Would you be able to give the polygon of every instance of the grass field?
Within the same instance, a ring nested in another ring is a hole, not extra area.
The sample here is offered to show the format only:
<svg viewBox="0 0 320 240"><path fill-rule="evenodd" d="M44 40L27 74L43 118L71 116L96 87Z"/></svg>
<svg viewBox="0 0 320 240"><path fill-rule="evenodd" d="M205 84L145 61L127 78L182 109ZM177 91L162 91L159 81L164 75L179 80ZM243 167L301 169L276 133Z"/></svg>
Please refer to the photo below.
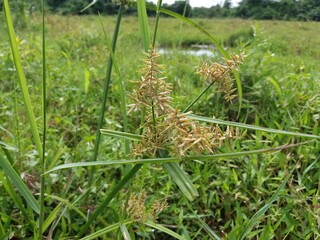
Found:
<svg viewBox="0 0 320 240"><path fill-rule="evenodd" d="M140 171L136 173L85 231L89 239L123 239L175 239L318 239L320 235L320 167L319 156L320 146L316 139L319 134L320 108L319 23L312 22L256 21L233 19L191 19L209 33L230 53L239 54L243 51L246 56L239 68L242 90L242 107L239 113L239 96L232 101L225 101L224 96L215 85L199 99L191 109L197 115L265 127L268 131L252 127L246 130L240 126L240 136L226 142L214 151L216 155L247 151L247 154L224 157L212 160L192 157L195 153L188 153L189 160L182 158L179 165L199 195L192 200L177 186L175 177L168 174L165 166L151 161L143 165ZM45 18L46 24L47 96L46 170L68 163L92 162L109 52L98 16L61 16L48 14ZM43 234L48 239L75 239L92 214L111 194L113 187L127 174L129 168L120 163L109 165L96 166L93 184L89 180L92 169L85 167L76 167L66 170L54 171L46 175ZM31 134L32 130L27 117L11 51L6 27L1 23L0 32L0 125L1 161L7 160L38 200L40 190L41 162ZM177 19L160 17L156 46L171 49L171 53L159 56L159 63L163 65L163 74L172 85L172 107L184 110L209 84L195 72L206 61L224 63L216 48L211 48L216 57L186 55L180 51L196 44L211 44L210 40L196 29ZM3 164L0 177L0 206L0 239L33 239L37 232L38 216L16 189L17 187ZM36 122L42 137L41 98L42 64L41 17L29 15L29 22L26 28L16 28L16 38L29 91ZM140 80L145 53L137 17L123 17L120 27L115 57L127 94L134 94L135 84L131 80ZM123 131L122 96L118 73L113 69L102 129ZM113 136L102 135L97 161L124 159L129 159L123 140ZM141 117L137 111L128 115L128 132L138 134ZM108 36L112 37L117 17L103 16L102 21ZM262 149L274 149L270 153L254 154L250 152ZM149 19L150 35L153 35L155 19ZM282 134L276 130L288 130L291 134ZM126 97L128 105L133 103L132 98ZM129 209L127 204L141 207ZM1 22L5 22L5 15L0 15ZM220 125L222 132L227 130L224 125ZM304 136L295 133L310 134ZM154 209L156 203L159 211ZM142 211L137 215L131 213Z"/></svg>

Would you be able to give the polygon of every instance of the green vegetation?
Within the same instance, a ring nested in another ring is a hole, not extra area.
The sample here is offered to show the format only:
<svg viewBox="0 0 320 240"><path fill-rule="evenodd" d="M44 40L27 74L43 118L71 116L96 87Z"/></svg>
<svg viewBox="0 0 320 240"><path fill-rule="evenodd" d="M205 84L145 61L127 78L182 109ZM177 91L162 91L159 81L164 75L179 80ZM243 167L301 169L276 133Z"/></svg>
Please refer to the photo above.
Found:
<svg viewBox="0 0 320 240"><path fill-rule="evenodd" d="M183 20L175 18L146 18L145 1L138 1L139 16L124 17L120 10L118 16L65 16L46 14L43 18L36 14L26 16L25 25L13 20L14 33L10 27L12 21L8 15L8 5L5 13L0 15L1 24L0 33L0 188L0 239L79 239L173 239L317 239L320 235L319 167L320 75L318 61L320 54L316 47L320 45L319 24L315 22L255 21L235 19L199 19ZM194 45L207 45L214 56L186 54L183 50L195 49ZM170 49L157 58L156 53L143 54L153 42L150 36L156 36L155 50ZM241 79L242 92L235 82ZM182 112L189 107L193 115ZM222 45L213 47L213 39ZM208 75L205 80L197 72ZM222 60L223 55L234 60ZM42 38L42 26L44 30L45 43Z"/></svg>

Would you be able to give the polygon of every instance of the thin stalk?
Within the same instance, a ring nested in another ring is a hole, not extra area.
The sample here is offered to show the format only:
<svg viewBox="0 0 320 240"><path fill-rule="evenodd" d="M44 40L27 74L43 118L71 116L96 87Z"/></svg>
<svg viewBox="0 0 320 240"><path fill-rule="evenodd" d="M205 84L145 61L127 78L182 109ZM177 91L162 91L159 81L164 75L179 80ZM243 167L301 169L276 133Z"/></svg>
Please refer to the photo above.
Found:
<svg viewBox="0 0 320 240"><path fill-rule="evenodd" d="M97 129L95 143L94 150L93 161L96 161L97 159L100 144L100 140L101 136L100 130L102 127L104 116L105 111L106 107L106 103L110 86L112 68L113 64L113 61L111 56L109 56L106 77L104 84L104 89L102 102L100 111L100 115ZM114 54L116 46L119 31L120 27L121 18L122 18L123 5L121 4L119 8L116 24L113 37L111 47ZM94 172L95 172L95 168L93 167L90 172L88 187L90 188L93 182Z"/></svg>
<svg viewBox="0 0 320 240"><path fill-rule="evenodd" d="M45 153L46 147L46 130L47 132L46 125L46 94L47 96L46 89L46 52L45 31L45 17L44 4L44 0L42 0L42 109L43 129L42 148L41 165L41 169L40 190L40 204L39 225L39 240L43 239L42 238L42 232L44 220L44 212L45 208L44 205L45 181L45 177L44 173L46 169Z"/></svg>
<svg viewBox="0 0 320 240"><path fill-rule="evenodd" d="M207 89L203 89L205 90L197 96L188 106L183 112L185 113L185 112L189 111L190 108L204 95L214 83L215 82L211 82L206 88Z"/></svg>
<svg viewBox="0 0 320 240"><path fill-rule="evenodd" d="M118 183L114 186L112 190L108 195L106 199L98 206L89 218L87 222L80 230L78 237L81 237L92 224L95 219L102 213L104 213L108 205L116 195L127 183L139 170L143 165L144 164L135 164L131 169Z"/></svg>
<svg viewBox="0 0 320 240"><path fill-rule="evenodd" d="M128 132L128 121L126 107L127 109L126 98L126 87L120 72L119 66L118 65L113 51L107 34L104 28L104 26L100 16L99 14L100 20L100 21L105 37L108 48L110 52L110 57L111 55L114 64L114 68L118 76L120 89L121 106L121 110L123 121L123 130L124 132ZM130 148L129 141L127 140L125 140L125 150L127 157L130 153Z"/></svg>
<svg viewBox="0 0 320 240"><path fill-rule="evenodd" d="M157 34L159 19L160 15L160 11L159 11L161 7L162 3L162 0L158 0L157 4L156 17L155 26L152 45L153 49L155 47L155 43Z"/></svg>
<svg viewBox="0 0 320 240"><path fill-rule="evenodd" d="M187 0L185 2L183 13L183 15L181 16L185 17L188 4L189 1ZM183 23L181 20L179 28L179 36L181 36L183 35L181 34ZM182 37L180 37L179 41L179 45L177 46L181 47L182 39Z"/></svg>

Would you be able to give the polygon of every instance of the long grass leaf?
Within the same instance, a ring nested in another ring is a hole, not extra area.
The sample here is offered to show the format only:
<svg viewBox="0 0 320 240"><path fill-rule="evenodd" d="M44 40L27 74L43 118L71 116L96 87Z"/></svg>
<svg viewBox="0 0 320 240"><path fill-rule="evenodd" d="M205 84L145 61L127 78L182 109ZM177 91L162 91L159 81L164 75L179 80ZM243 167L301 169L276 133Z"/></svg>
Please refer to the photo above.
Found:
<svg viewBox="0 0 320 240"><path fill-rule="evenodd" d="M143 159L113 160L89 162L83 162L64 164L56 167L44 173L44 174L48 174L54 171L72 168L80 167L101 166L105 166L119 164L147 164L145 163L159 164L172 162L187 161L194 160L209 161L218 160L220 159L225 160L229 158L234 158L253 155L266 153L279 151L284 150L290 148L297 147L314 141L307 141L309 142L304 142L296 144L284 145L278 147L272 148L263 149L247 151L229 153L225 153L210 155L205 155L185 157L179 158L175 157L167 158Z"/></svg>
<svg viewBox="0 0 320 240"><path fill-rule="evenodd" d="M22 202L22 198L18 197L18 195L15 191L13 187L5 178L2 173L2 171L0 171L0 181L1 181L4 188L11 198L12 200L28 222L35 226L35 222L31 219L27 212L27 210Z"/></svg>
<svg viewBox="0 0 320 240"><path fill-rule="evenodd" d="M96 232L85 237L80 239L81 240L86 240L97 239L97 238L106 234L113 231L117 230L122 224L127 225L132 223L134 221L130 220L126 220L121 223L116 223L111 225Z"/></svg>
<svg viewBox="0 0 320 240"><path fill-rule="evenodd" d="M158 230L171 236L172 237L176 238L174 239L184 240L186 239L182 236L163 226L164 225L157 224L149 221L145 223L146 225L150 227Z"/></svg>
<svg viewBox="0 0 320 240"><path fill-rule="evenodd" d="M31 129L36 146L39 156L42 156L42 146L39 135L32 107L29 93L27 83L23 69L21 63L20 56L18 48L16 41L16 37L14 31L11 15L8 0L3 0L4 6L5 18L6 20L10 43L13 57L15 66L18 74L19 81L27 114L29 123L31 125Z"/></svg>
<svg viewBox="0 0 320 240"><path fill-rule="evenodd" d="M46 98L47 93L46 86L46 53L45 30L45 17L44 4L44 0L41 1L42 9L42 111L43 127L42 146L41 165L40 188L40 197L39 201L40 203L39 226L39 240L43 239L42 238L42 234L44 231L43 227L44 221L44 214L45 206L44 201L45 181L45 177L46 177L43 173L45 172L46 166L45 156L46 150L46 133L47 129L46 110L47 103L46 102Z"/></svg>
<svg viewBox="0 0 320 240"><path fill-rule="evenodd" d="M137 6L138 16L140 27L143 43L146 52L147 52L150 46L150 37L149 30L148 19L147 15L146 8L145 0L137 0Z"/></svg>
<svg viewBox="0 0 320 240"><path fill-rule="evenodd" d="M297 137L303 137L316 139L320 139L320 136L308 134L294 132L276 129L262 127L253 125L235 122L222 120L218 119L213 119L211 118L194 115L189 115L188 118L204 122L212 123L216 124L227 125L242 128L258 131L266 132L271 133L282 135L287 135Z"/></svg>
<svg viewBox="0 0 320 240"><path fill-rule="evenodd" d="M172 178L182 192L190 201L194 200L195 197L199 196L199 194L197 190L194 186L192 182L186 174L180 167L177 163L170 162L172 163L163 163L163 166Z"/></svg>
<svg viewBox="0 0 320 240"><path fill-rule="evenodd" d="M124 132L117 131L104 129L101 129L101 134L118 138L120 138L128 140L140 141L142 140L142 136L140 135Z"/></svg>
<svg viewBox="0 0 320 240"><path fill-rule="evenodd" d="M6 158L5 159L1 153L0 154L0 166L3 170L9 177L15 186L24 198L29 206L37 213L39 214L40 212L40 208L39 204L31 192L25 184L17 173L10 164Z"/></svg>
<svg viewBox="0 0 320 240"><path fill-rule="evenodd" d="M254 215L247 223L243 228L243 229L239 237L240 240L245 239L248 235L255 224L257 224L262 217L265 213L271 206L273 202L280 198L280 196L282 189L284 189L285 186L293 172L296 169L297 163L289 173L281 184L276 191L262 208L257 212Z"/></svg>

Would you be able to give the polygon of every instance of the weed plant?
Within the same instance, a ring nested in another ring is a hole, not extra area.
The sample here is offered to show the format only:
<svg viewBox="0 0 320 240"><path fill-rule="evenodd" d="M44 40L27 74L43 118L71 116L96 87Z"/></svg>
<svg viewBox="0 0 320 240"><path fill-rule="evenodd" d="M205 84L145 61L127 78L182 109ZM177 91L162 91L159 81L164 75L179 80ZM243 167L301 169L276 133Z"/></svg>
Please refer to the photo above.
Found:
<svg viewBox="0 0 320 240"><path fill-rule="evenodd" d="M315 60L320 54L306 44L315 45L320 37L305 39L308 34L314 34L319 25L311 23L261 21L250 30L251 22L239 20L216 20L215 24L206 20L188 19L163 9L159 0L156 19L147 19L145 1L137 1L138 17L121 18L125 7L123 1L117 18L89 16L85 17L46 15L29 17L27 31L13 31L9 3L4 0L5 15L0 16L6 27L1 28L0 109L0 186L3 190L0 194L0 238L7 239L169 239L316 239L320 236L319 187L319 143L309 139L319 139L319 70ZM214 58L183 55L175 48L171 54L157 55L158 46L185 47L194 44L215 44ZM279 38L273 38L274 30L282 38L288 38L289 24L294 30L295 38L286 43ZM235 47L228 54L220 43ZM160 12L176 17L160 18ZM112 42L108 36L110 32L114 32ZM243 24L243 30L233 28ZM236 34L228 35L229 30Z"/></svg>

